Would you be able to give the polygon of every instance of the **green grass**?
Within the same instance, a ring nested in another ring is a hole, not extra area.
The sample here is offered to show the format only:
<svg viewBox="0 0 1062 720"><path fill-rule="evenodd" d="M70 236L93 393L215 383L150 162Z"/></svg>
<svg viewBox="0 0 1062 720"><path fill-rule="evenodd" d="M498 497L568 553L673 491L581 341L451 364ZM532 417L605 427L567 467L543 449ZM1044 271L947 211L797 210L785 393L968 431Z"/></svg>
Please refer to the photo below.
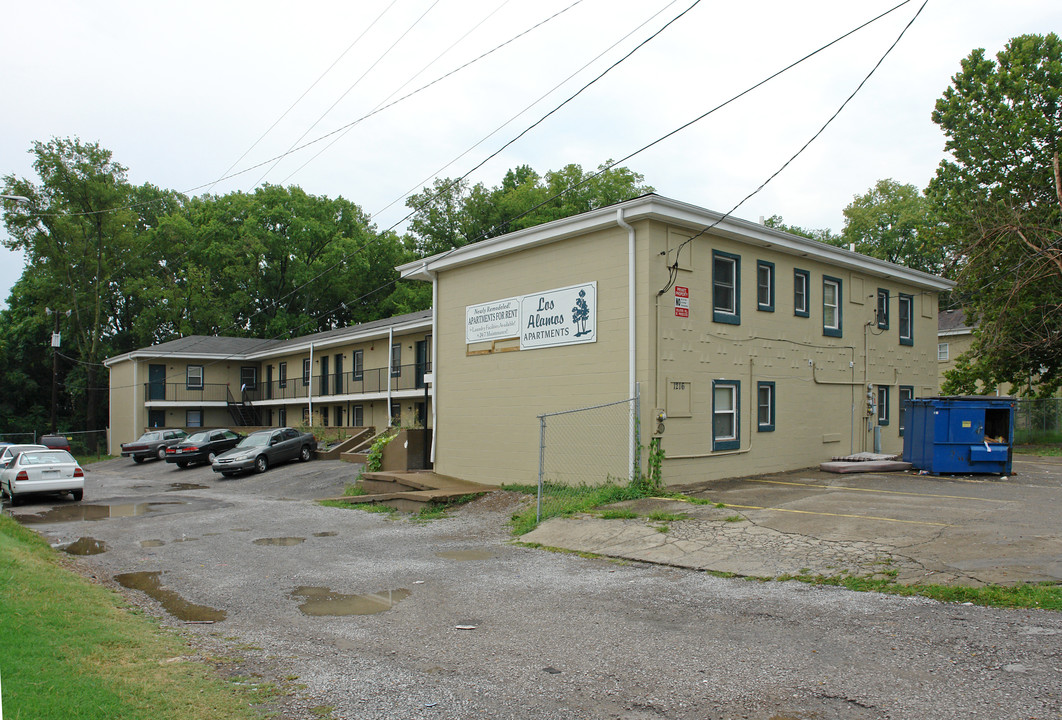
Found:
<svg viewBox="0 0 1062 720"><path fill-rule="evenodd" d="M1022 454L1057 457L1062 456L1062 443L1058 444L1034 444L1015 446L1013 451L1018 454Z"/></svg>
<svg viewBox="0 0 1062 720"><path fill-rule="evenodd" d="M353 483L347 483L343 492L343 496L350 497L355 497L370 494L361 485Z"/></svg>
<svg viewBox="0 0 1062 720"><path fill-rule="evenodd" d="M542 520L554 517L569 517L575 514L589 512L600 506L646 497L656 493L637 484L627 485L620 485L612 483L594 486L583 485L571 486L546 483L543 489ZM514 535L523 535L537 527L537 506L533 502L527 509L512 516L511 524ZM537 496L537 486L529 485L502 485L503 489Z"/></svg>
<svg viewBox="0 0 1062 720"><path fill-rule="evenodd" d="M388 506L372 503L363 503L349 502L337 500L323 500L318 503L323 506L343 509L360 510L365 512L387 514L396 514L398 511Z"/></svg>
<svg viewBox="0 0 1062 720"><path fill-rule="evenodd" d="M994 585L977 587L934 585L904 585L894 581L895 571L888 571L885 578L872 578L853 576L790 575L780 576L776 580L797 580L817 585L841 586L855 591L865 591L907 596L922 596L943 602L960 603L970 602L977 605L1006 608L1031 608L1062 611L1062 585L1046 583L1027 583L1010 586Z"/></svg>
<svg viewBox="0 0 1062 720"><path fill-rule="evenodd" d="M131 608L114 592L93 584L63 568L56 553L41 538L5 516L0 516L0 653L0 669L5 717L65 720L73 716L86 720L186 720L263 717L251 707L257 696L222 682L206 664L184 660L193 652L174 635L160 630L155 622Z"/></svg>
<svg viewBox="0 0 1062 720"><path fill-rule="evenodd" d="M610 509L601 512L598 516L602 519L633 519L638 517L638 513L628 509Z"/></svg>
<svg viewBox="0 0 1062 720"><path fill-rule="evenodd" d="M745 520L744 516L738 515L733 515L725 518L725 522L732 523L741 522Z"/></svg>
<svg viewBox="0 0 1062 720"><path fill-rule="evenodd" d="M688 519L689 515L685 513L674 513L663 511L653 511L646 516L650 521L667 522L682 521L680 520Z"/></svg>

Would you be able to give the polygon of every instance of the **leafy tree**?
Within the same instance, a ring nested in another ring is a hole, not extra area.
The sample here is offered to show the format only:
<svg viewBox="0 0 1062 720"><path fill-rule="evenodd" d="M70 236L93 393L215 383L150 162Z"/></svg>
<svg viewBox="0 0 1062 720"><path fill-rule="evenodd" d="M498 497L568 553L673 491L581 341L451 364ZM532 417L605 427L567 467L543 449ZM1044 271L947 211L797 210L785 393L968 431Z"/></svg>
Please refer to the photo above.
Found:
<svg viewBox="0 0 1062 720"><path fill-rule="evenodd" d="M901 184L891 179L884 179L879 181L863 195L857 195L844 210L845 224L841 237L846 245L854 243L856 251L869 256L933 274L941 274L945 268L942 249L932 238L929 203L916 186L909 184Z"/></svg>
<svg viewBox="0 0 1062 720"><path fill-rule="evenodd" d="M978 328L966 371L955 376L959 391L972 392L977 379L989 387L1007 381L1026 393L1048 394L1062 386L1062 180L1059 169L1059 154L1062 149L1062 40L1053 33L1046 35L1024 35L1011 39L993 61L980 49L971 52L936 105L932 117L944 132L951 159L942 161L926 192L941 222L942 239L960 258L956 298Z"/></svg>
<svg viewBox="0 0 1062 720"><path fill-rule="evenodd" d="M407 198L407 206L415 210L409 229L413 236L412 246L419 255L431 255L470 243L570 216L623 201L653 191L652 187L643 184L644 176L623 167L610 167L611 160L592 172L585 171L576 163L541 176L526 164L509 170L499 185L489 188L481 183L469 188L465 182L448 179L436 180L433 186Z"/></svg>
<svg viewBox="0 0 1062 720"><path fill-rule="evenodd" d="M817 229L809 229L794 225L789 225L785 223L783 217L779 215L773 215L766 219L763 224L766 226L796 235L819 241L827 244L839 247L847 247L847 244L841 236L833 233L829 228Z"/></svg>
<svg viewBox="0 0 1062 720"><path fill-rule="evenodd" d="M43 315L45 302L52 309L72 312L64 337L71 338L83 381L83 415L86 429L102 428L99 362L104 358L108 305L118 288L118 280L131 250L131 239L136 223L135 214L127 206L130 197L124 167L114 161L110 151L75 138L33 143L34 165L40 184L6 175L4 179L5 193L29 197L29 205L19 205L5 213L4 221L11 238L4 243L10 248L24 251L35 279L34 288L42 292L31 311Z"/></svg>

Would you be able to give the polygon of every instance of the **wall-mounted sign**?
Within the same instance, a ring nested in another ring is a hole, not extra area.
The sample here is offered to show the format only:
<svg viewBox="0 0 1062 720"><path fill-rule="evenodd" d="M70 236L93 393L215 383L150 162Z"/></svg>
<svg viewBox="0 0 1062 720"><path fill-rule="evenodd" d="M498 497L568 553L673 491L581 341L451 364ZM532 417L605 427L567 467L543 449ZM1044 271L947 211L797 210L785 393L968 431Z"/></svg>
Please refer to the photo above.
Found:
<svg viewBox="0 0 1062 720"><path fill-rule="evenodd" d="M584 284L527 295L521 299L521 330L520 341L521 349L534 349L564 345L596 342L596 282Z"/></svg>
<svg viewBox="0 0 1062 720"><path fill-rule="evenodd" d="M675 317L689 317L689 310L690 306L689 297L689 291L688 287L679 286L675 286Z"/></svg>
<svg viewBox="0 0 1062 720"><path fill-rule="evenodd" d="M475 343L506 338L515 338L521 335L520 310L520 302L518 298L511 298L478 305L466 306L466 344Z"/></svg>

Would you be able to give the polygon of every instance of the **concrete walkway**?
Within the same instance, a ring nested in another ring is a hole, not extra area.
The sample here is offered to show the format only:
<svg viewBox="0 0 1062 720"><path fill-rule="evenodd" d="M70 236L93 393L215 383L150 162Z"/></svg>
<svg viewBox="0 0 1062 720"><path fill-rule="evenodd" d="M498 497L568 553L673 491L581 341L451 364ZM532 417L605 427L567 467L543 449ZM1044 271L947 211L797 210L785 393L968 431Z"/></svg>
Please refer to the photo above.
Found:
<svg viewBox="0 0 1062 720"><path fill-rule="evenodd" d="M617 504L639 513L638 519L601 519L595 515L550 519L521 541L611 557L755 577L775 577L788 574L885 576L894 574L899 582L972 585L1029 582L1062 582L1062 540L1058 533L1062 504L1062 458L1016 457L1012 476L923 476L912 472L838 475L812 470L711 482L680 488L690 496L710 505L655 498ZM683 520L649 521L649 513L682 514Z"/></svg>

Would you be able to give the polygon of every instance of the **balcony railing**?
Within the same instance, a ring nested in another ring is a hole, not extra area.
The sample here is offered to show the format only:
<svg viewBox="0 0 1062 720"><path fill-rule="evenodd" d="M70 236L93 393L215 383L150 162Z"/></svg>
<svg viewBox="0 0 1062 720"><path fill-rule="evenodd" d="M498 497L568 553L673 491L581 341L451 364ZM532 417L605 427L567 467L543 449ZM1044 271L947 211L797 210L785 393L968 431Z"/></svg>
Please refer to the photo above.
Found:
<svg viewBox="0 0 1062 720"><path fill-rule="evenodd" d="M305 399L312 388L314 398L387 392L389 380L391 390L424 389L424 372L430 372L430 364L410 364L396 367L389 373L388 367L367 369L360 373L350 371L340 374L314 375L307 383L303 377L288 378L283 384L279 381L262 382L241 392L239 388L225 384L205 384L201 387L189 387L184 383L144 383L145 401L169 401L193 404L204 402L226 402L229 394L244 402L257 402L265 400L292 400Z"/></svg>

